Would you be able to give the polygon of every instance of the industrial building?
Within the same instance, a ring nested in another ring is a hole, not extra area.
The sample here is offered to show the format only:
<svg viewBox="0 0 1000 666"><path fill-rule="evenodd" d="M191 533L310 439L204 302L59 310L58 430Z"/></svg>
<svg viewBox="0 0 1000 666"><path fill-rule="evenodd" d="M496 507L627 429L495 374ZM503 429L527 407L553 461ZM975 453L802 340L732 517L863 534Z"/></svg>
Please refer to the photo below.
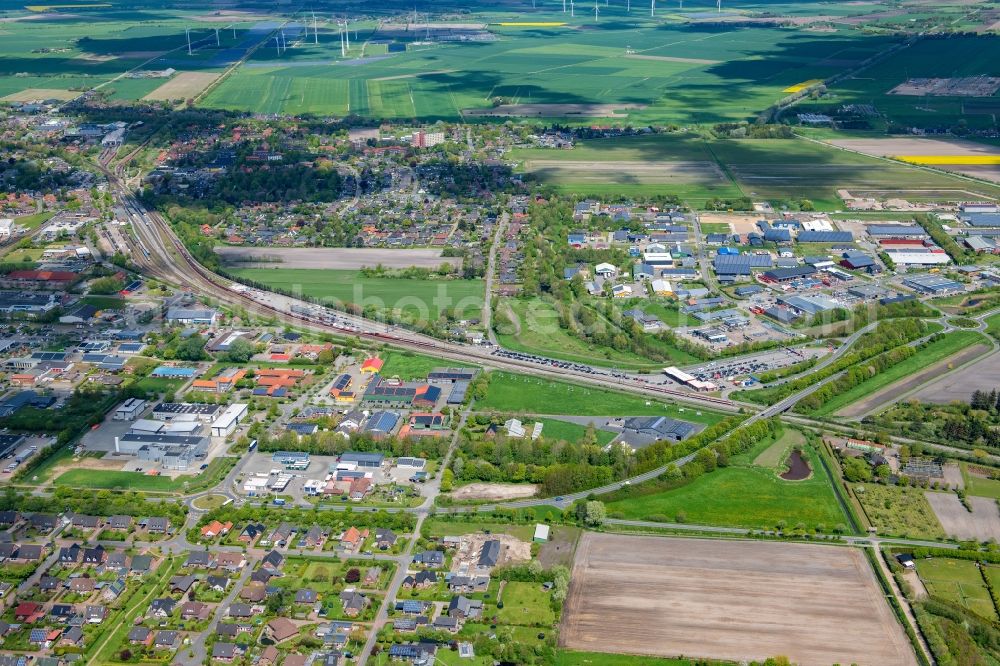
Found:
<svg viewBox="0 0 1000 666"><path fill-rule="evenodd" d="M152 417L163 421L184 420L198 420L206 423L214 421L219 413L223 410L223 406L215 404L183 403L161 403L153 408Z"/></svg>
<svg viewBox="0 0 1000 666"><path fill-rule="evenodd" d="M238 424L244 419L248 412L248 405L244 403L237 403L229 405L217 419L213 421L211 426L212 436L217 437L227 437L235 431Z"/></svg>
<svg viewBox="0 0 1000 666"><path fill-rule="evenodd" d="M929 295L939 295L951 293L960 292L964 290L964 285L954 280L938 275L931 275L917 275L906 277L903 281L903 285L918 292Z"/></svg>
<svg viewBox="0 0 1000 666"><path fill-rule="evenodd" d="M136 419L145 409L147 404L145 400L136 398L132 398L127 400L117 407L113 415L113 420L118 421L131 421Z"/></svg>

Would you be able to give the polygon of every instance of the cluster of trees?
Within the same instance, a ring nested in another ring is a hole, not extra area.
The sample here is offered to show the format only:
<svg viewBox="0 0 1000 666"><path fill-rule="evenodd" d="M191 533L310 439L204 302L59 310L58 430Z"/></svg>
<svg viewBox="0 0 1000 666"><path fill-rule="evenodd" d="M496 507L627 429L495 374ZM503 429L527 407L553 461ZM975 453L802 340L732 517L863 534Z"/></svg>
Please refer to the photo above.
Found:
<svg viewBox="0 0 1000 666"><path fill-rule="evenodd" d="M491 199L501 193L516 193L523 189L521 185L512 178L513 172L508 164L491 164L472 162L460 162L458 156L450 156L446 159L438 159L428 160L415 168L422 186L428 192L444 198L452 198L461 203L482 203L483 199Z"/></svg>
<svg viewBox="0 0 1000 666"><path fill-rule="evenodd" d="M380 263L373 267L364 266L358 271L362 277L379 278L424 279L447 276L455 273L457 269L449 262L443 262L435 269L414 266L401 269L394 269L388 268Z"/></svg>
<svg viewBox="0 0 1000 666"><path fill-rule="evenodd" d="M917 353L917 349L907 345L902 345L849 368L839 377L799 400L794 410L804 413L808 413L820 408L832 398L842 394L913 356Z"/></svg>
<svg viewBox="0 0 1000 666"><path fill-rule="evenodd" d="M325 511L316 509L288 508L281 512L281 520L295 525L304 526L317 525L328 528L333 532L341 531L351 526L359 528L373 528L380 527L392 529L398 532L412 531L415 525L415 515L406 512L368 511L353 511L349 505L345 511ZM196 527L200 528L214 520L222 522L231 521L240 529L248 523L273 523L273 513L266 507L226 505L206 514L199 521Z"/></svg>
<svg viewBox="0 0 1000 666"><path fill-rule="evenodd" d="M745 121L739 122L719 123L713 126L712 131L717 137L726 138L778 139L791 139L795 137L793 129L789 125L758 123L751 124Z"/></svg>
<svg viewBox="0 0 1000 666"><path fill-rule="evenodd" d="M301 451L316 455L339 455L347 451L379 452L392 456L413 456L434 459L439 459L447 452L449 442L446 438L436 437L403 438L391 437L376 439L367 433L352 433L349 439L331 431L320 431L312 435L299 436L293 432L287 431L276 437L264 433L259 440L258 448L263 452L288 451Z"/></svg>
<svg viewBox="0 0 1000 666"><path fill-rule="evenodd" d="M853 350L824 368L799 379L775 387L737 392L733 395L738 399L746 400L760 404L772 405L786 397L811 386L815 383L878 355L924 336L927 331L927 324L918 319L902 318L897 320L881 322L871 331L859 337L854 343Z"/></svg>
<svg viewBox="0 0 1000 666"><path fill-rule="evenodd" d="M52 193L62 188L69 187L74 184L73 171L52 169L45 165L43 161L12 156L0 162L0 192L35 192ZM13 152L15 148L13 144L7 144L6 148Z"/></svg>
<svg viewBox="0 0 1000 666"><path fill-rule="evenodd" d="M0 511L15 510L22 512L59 513L82 513L105 516L120 514L136 517L156 516L169 518L176 524L182 524L188 509L182 502L150 502L144 499L143 494L133 491L122 491L102 490L84 493L72 488L56 486L51 494L45 495L19 492L11 487L6 487L0 497Z"/></svg>
<svg viewBox="0 0 1000 666"><path fill-rule="evenodd" d="M501 433L490 439L464 430L460 439L459 449L451 464L451 470L456 481L465 483L474 481L493 482L527 482L541 484L544 495L557 495L597 487L628 476L635 465L633 457L620 447L604 448L597 444L596 431L591 427L580 442L571 443L542 436L535 441L528 438L508 438ZM481 426L490 422L490 416L476 415L472 422Z"/></svg>
<svg viewBox="0 0 1000 666"><path fill-rule="evenodd" d="M879 415L865 418L865 423L890 430L904 436L930 441L934 441L973 450L973 454L983 454L977 448L1000 450L1000 410L995 399L994 392L981 392L968 403L954 402L945 405L920 403L914 399L898 403L891 409ZM986 456L974 455L973 460Z"/></svg>
<svg viewBox="0 0 1000 666"><path fill-rule="evenodd" d="M123 280L110 276L96 279L90 285L89 290L91 294L100 295L105 295L116 294L122 290L125 285Z"/></svg>
<svg viewBox="0 0 1000 666"><path fill-rule="evenodd" d="M933 596L914 605L915 616L936 662L942 666L978 666L992 663L1000 652L1000 630L990 622L970 611L940 597Z"/></svg>
<svg viewBox="0 0 1000 666"><path fill-rule="evenodd" d="M932 240L942 248L952 259L957 264L969 263L974 260L976 256L975 252L965 249L947 232L936 218L926 213L921 213L914 216L914 220L931 236Z"/></svg>

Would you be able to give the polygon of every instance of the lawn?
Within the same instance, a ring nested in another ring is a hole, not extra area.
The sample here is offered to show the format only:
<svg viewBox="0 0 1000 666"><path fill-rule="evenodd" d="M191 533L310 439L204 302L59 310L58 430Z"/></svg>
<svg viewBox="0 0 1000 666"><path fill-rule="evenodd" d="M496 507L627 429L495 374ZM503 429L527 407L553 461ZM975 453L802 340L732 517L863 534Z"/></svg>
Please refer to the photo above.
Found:
<svg viewBox="0 0 1000 666"><path fill-rule="evenodd" d="M100 489L124 489L151 492L176 493L181 491L191 492L217 484L234 465L237 458L214 458L208 465L207 469L196 474L179 476L173 479L167 476L151 476L140 473L109 470L82 469L69 469L54 480L54 485L79 488Z"/></svg>
<svg viewBox="0 0 1000 666"><path fill-rule="evenodd" d="M543 589L541 583L521 582L508 582L504 585L501 597L504 606L497 611L499 622L510 625L541 626L551 627L555 621L555 615L551 606L551 593Z"/></svg>
<svg viewBox="0 0 1000 666"><path fill-rule="evenodd" d="M127 304L125 300L116 296L93 295L89 295L80 299L80 303L94 306L102 310L120 310L125 308Z"/></svg>
<svg viewBox="0 0 1000 666"><path fill-rule="evenodd" d="M430 371L436 368L447 367L472 367L469 365L449 360L445 360L405 351L394 351L386 352L382 357L384 362L381 374L386 377L398 376L405 381L420 379L425 379Z"/></svg>
<svg viewBox="0 0 1000 666"><path fill-rule="evenodd" d="M852 488L870 522L876 529L878 534L927 539L945 538L944 530L933 511L922 490L874 484L853 484Z"/></svg>
<svg viewBox="0 0 1000 666"><path fill-rule="evenodd" d="M548 439L556 439L572 443L576 443L584 439L588 428L587 426L555 419L537 419L544 424L542 436ZM597 443L602 446L606 445L614 439L616 434L598 429L594 429Z"/></svg>
<svg viewBox="0 0 1000 666"><path fill-rule="evenodd" d="M775 470L756 466L731 466L706 474L679 488L661 493L624 499L607 504L608 513L621 513L626 519L674 522L680 514L689 523L772 529L782 521L789 529L801 523L808 528L823 526L826 530L848 522L840 508L829 479L822 469L817 452L807 448L806 454L814 475L802 481L785 481L778 477Z"/></svg>
<svg viewBox="0 0 1000 666"><path fill-rule="evenodd" d="M1000 499L1000 480L986 478L973 474L968 471L968 464L960 461L966 490L969 495L996 499Z"/></svg>
<svg viewBox="0 0 1000 666"><path fill-rule="evenodd" d="M481 316L485 288L482 280L449 280L363 277L359 271L327 269L252 268L234 268L229 271L236 276L255 281L288 292L318 299L334 307L351 304L378 312L397 311L412 320L425 321L438 319L443 310L456 308L460 318Z"/></svg>
<svg viewBox="0 0 1000 666"><path fill-rule="evenodd" d="M976 562L943 558L935 558L917 561L917 571L930 595L939 597L965 607L981 616L993 621L997 619L996 610Z"/></svg>
<svg viewBox="0 0 1000 666"><path fill-rule="evenodd" d="M557 359L599 366L638 370L650 370L663 367L663 363L655 363L644 357L631 352L593 344L574 335L559 326L558 321L559 317L554 305L542 299L532 298L528 299L500 299L497 311L502 314L512 313L514 324L511 331L502 328L498 336L499 342L506 348L531 354L535 354ZM684 364L692 361L693 357L676 349L675 363Z"/></svg>
<svg viewBox="0 0 1000 666"><path fill-rule="evenodd" d="M805 437L801 431L791 428L786 427L782 436L758 455L752 462L756 466L777 469L785 460L789 450L796 446L803 446L806 442Z"/></svg>
<svg viewBox="0 0 1000 666"><path fill-rule="evenodd" d="M1000 313L989 316L984 320L987 325L986 332L989 335L995 338L1000 338Z"/></svg>
<svg viewBox="0 0 1000 666"><path fill-rule="evenodd" d="M144 377L137 380L132 386L148 393L154 393L160 395L176 392L186 383L187 379L180 379L165 377Z"/></svg>
<svg viewBox="0 0 1000 666"><path fill-rule="evenodd" d="M820 408L812 412L816 416L823 416L831 414L846 406L864 398L878 390L952 355L973 344L986 341L980 333L972 331L954 331L945 334L939 339L931 343L912 356L829 400Z"/></svg>
<svg viewBox="0 0 1000 666"><path fill-rule="evenodd" d="M550 380L496 371L490 374L490 380L486 398L476 405L479 409L521 413L560 414L583 416L629 416L662 415L708 425L721 421L723 415L713 411L675 405L602 388L581 386L555 380Z"/></svg>

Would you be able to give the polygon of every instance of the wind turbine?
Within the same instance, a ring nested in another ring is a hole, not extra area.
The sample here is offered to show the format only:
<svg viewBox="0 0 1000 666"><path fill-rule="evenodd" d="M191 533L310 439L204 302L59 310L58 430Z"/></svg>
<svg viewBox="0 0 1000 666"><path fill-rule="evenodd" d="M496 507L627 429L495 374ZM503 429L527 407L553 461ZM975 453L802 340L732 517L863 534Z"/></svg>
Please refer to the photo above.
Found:
<svg viewBox="0 0 1000 666"><path fill-rule="evenodd" d="M570 0L571 17L575 17L575 4L574 0Z"/></svg>
<svg viewBox="0 0 1000 666"><path fill-rule="evenodd" d="M345 14L344 25L344 29L346 46L349 51L350 48L350 35L348 25L349 21Z"/></svg>
<svg viewBox="0 0 1000 666"><path fill-rule="evenodd" d="M566 0L563 0L563 8L562 10L565 15L566 12Z"/></svg>
<svg viewBox="0 0 1000 666"><path fill-rule="evenodd" d="M651 0L651 17L655 16L655 0Z"/></svg>
<svg viewBox="0 0 1000 666"><path fill-rule="evenodd" d="M186 28L187 43L188 49L188 53L189 55L193 55L192 51L190 35L190 28Z"/></svg>
<svg viewBox="0 0 1000 666"><path fill-rule="evenodd" d="M721 12L721 0L717 0L717 10L720 14Z"/></svg>
<svg viewBox="0 0 1000 666"><path fill-rule="evenodd" d="M314 44L318 44L318 35L317 22L315 12L312 12L313 25L314 33Z"/></svg>
<svg viewBox="0 0 1000 666"><path fill-rule="evenodd" d="M630 0L627 0L627 13L630 13Z"/></svg>
<svg viewBox="0 0 1000 666"><path fill-rule="evenodd" d="M598 22L599 18L599 6L598 1L600 0L595 0L594 11L595 18L595 22Z"/></svg>
<svg viewBox="0 0 1000 666"><path fill-rule="evenodd" d="M221 46L219 34L219 29L215 27L215 33L217 44L217 46Z"/></svg>
<svg viewBox="0 0 1000 666"><path fill-rule="evenodd" d="M342 57L346 57L346 51L344 39L344 30L342 24L337 20L337 24L340 29L340 36Z"/></svg>

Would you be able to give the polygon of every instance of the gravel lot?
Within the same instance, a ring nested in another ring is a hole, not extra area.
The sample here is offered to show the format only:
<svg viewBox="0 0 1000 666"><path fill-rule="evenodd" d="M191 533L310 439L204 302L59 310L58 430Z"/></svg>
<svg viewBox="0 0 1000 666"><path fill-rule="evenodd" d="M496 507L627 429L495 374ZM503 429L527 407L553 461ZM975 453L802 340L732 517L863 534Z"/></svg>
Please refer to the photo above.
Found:
<svg viewBox="0 0 1000 666"><path fill-rule="evenodd" d="M955 372L949 374L924 386L916 393L912 397L923 402L928 402L940 404L947 404L953 401L968 401L975 390L994 390L1000 382L1000 354L993 354L982 358L977 362Z"/></svg>
<svg viewBox="0 0 1000 666"><path fill-rule="evenodd" d="M1000 511L994 499L968 496L973 508L971 513L963 506L956 495L951 493L925 492L926 497L948 536L963 539L972 539L977 541L1000 540Z"/></svg>
<svg viewBox="0 0 1000 666"><path fill-rule="evenodd" d="M891 611L861 550L807 544L628 536L586 532L578 545L560 636L561 645L582 650L712 658L739 661L781 655L802 666L848 663L884 666L916 664L914 653Z"/></svg>

